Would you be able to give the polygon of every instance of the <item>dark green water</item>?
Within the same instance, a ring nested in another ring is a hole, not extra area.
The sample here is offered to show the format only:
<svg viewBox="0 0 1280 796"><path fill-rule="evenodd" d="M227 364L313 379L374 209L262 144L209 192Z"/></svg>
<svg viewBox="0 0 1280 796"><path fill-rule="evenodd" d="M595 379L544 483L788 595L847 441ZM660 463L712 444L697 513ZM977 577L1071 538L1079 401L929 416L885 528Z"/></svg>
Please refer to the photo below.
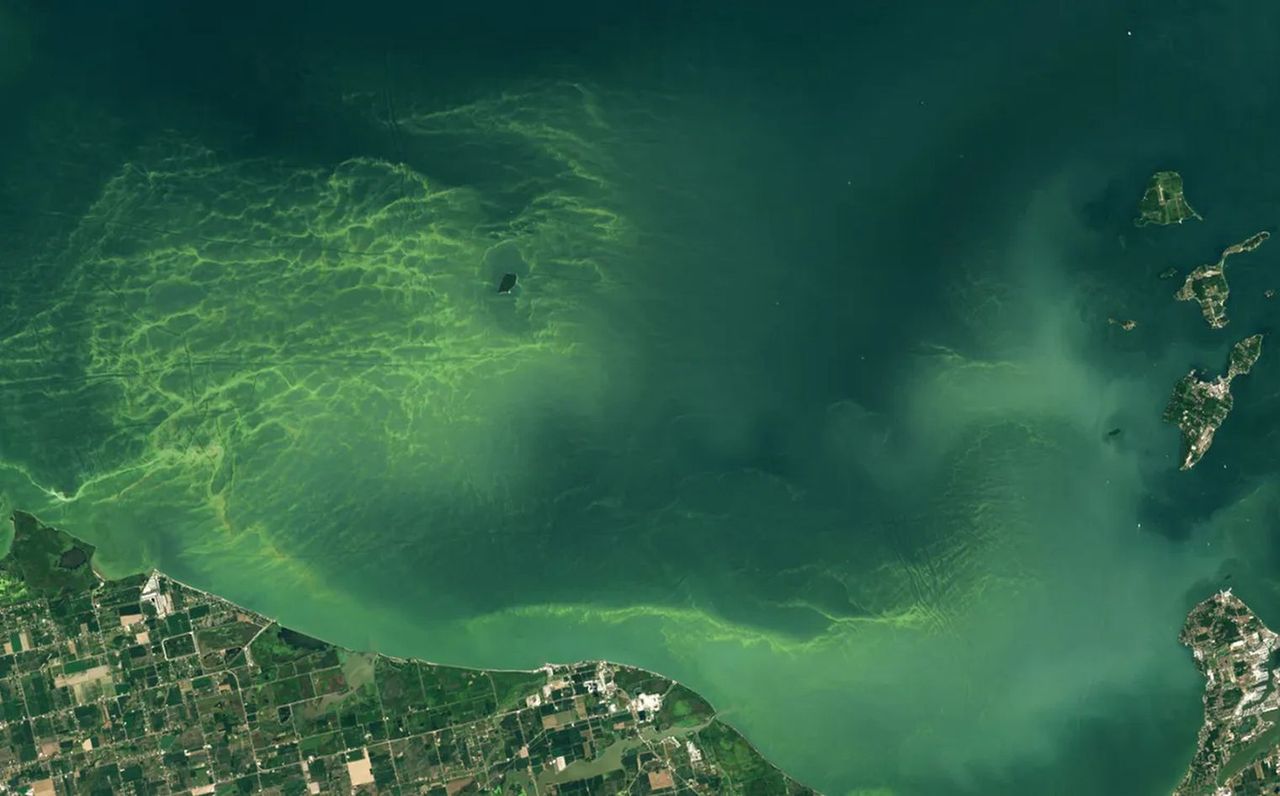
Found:
<svg viewBox="0 0 1280 796"><path fill-rule="evenodd" d="M1181 777L1199 722L1199 678L1175 638L1186 610L1225 580L1269 621L1280 621L1275 417L1280 371L1266 347L1211 451L1193 473L1176 473L1177 433L1158 421L1171 386L1192 365L1221 370L1231 341L1273 325L1276 243L1231 261L1231 326L1215 333L1155 275L1170 265L1187 270L1279 218L1280 12L1265 4L896 4L493 4L480 9L322 2L181 8L181 3L0 3L0 252L0 499L89 538L120 571L153 565L329 640L445 662L504 667L600 656L654 668L691 684L787 771L831 793L1165 793ZM1178 168L1205 223L1136 231L1130 219L1146 178L1157 168ZM513 297L493 289L505 271L521 277ZM1128 335L1107 324L1109 315L1140 321Z"/></svg>

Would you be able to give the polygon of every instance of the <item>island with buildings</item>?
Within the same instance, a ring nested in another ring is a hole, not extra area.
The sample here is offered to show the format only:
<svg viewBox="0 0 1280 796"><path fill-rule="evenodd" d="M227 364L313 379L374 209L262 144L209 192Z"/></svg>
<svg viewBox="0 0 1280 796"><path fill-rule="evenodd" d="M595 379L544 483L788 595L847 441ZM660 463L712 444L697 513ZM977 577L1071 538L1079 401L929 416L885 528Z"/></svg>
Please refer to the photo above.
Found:
<svg viewBox="0 0 1280 796"><path fill-rule="evenodd" d="M1194 368L1177 383L1164 412L1164 421L1177 424L1182 433L1184 452L1180 469L1189 470L1202 458L1211 445L1215 434L1232 409L1231 382L1235 377L1249 373L1261 354L1262 334L1248 337L1235 344L1231 350L1227 373L1207 380Z"/></svg>
<svg viewBox="0 0 1280 796"><path fill-rule="evenodd" d="M1280 786L1280 696L1276 676L1280 661L1280 639L1231 590L1223 590L1196 606L1189 614L1179 640L1191 649L1195 664L1205 678L1204 720L1199 732L1196 752L1189 768L1175 792L1175 796L1275 793Z"/></svg>
<svg viewBox="0 0 1280 796"><path fill-rule="evenodd" d="M1201 265L1188 274L1183 285L1175 294L1175 299L1182 301L1195 301L1199 303L1203 316L1212 328L1223 328L1227 323L1225 306L1229 293L1229 287L1225 273L1228 258L1236 254L1253 251L1270 237L1270 232L1261 231L1240 242L1226 248L1216 263Z"/></svg>
<svg viewBox="0 0 1280 796"><path fill-rule="evenodd" d="M341 648L281 626L277 622L155 572L107 581L93 569L94 547L19 511L12 515L13 543L0 568L0 791L38 796L81 794L388 794L542 796L573 794L745 794L807 796L814 794L767 761L700 696L676 681L639 669L596 660L524 671L491 671L449 667Z"/></svg>
<svg viewBox="0 0 1280 796"><path fill-rule="evenodd" d="M1179 224L1190 218L1203 219L1190 205L1184 196L1183 177L1177 171L1159 171L1152 176L1138 206L1139 215L1134 222L1136 226Z"/></svg>

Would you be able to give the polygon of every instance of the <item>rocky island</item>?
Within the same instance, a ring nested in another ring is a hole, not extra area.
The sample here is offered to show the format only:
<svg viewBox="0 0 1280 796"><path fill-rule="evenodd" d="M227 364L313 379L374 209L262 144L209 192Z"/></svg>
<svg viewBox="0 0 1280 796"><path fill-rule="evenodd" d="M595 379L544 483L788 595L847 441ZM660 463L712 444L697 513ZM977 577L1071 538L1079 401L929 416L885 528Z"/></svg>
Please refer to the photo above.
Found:
<svg viewBox="0 0 1280 796"><path fill-rule="evenodd" d="M1127 332L1135 329L1138 325L1136 320L1128 319L1118 319L1114 317L1110 317L1108 320L1109 325L1114 325L1119 326L1122 330Z"/></svg>
<svg viewBox="0 0 1280 796"><path fill-rule="evenodd" d="M1229 292L1229 288L1225 275L1227 259L1234 254L1253 251L1270 237L1270 232L1261 231L1244 240L1225 249L1216 263L1199 266L1188 275L1183 285L1175 294L1175 299L1182 301L1194 300L1199 303L1204 317L1212 328L1223 328L1227 323L1225 305Z"/></svg>
<svg viewBox="0 0 1280 796"><path fill-rule="evenodd" d="M1136 226L1179 224L1190 217L1202 221L1201 216L1190 206L1184 195L1182 177L1177 171L1158 171L1151 177L1146 190L1138 205L1139 215L1134 222Z"/></svg>
<svg viewBox="0 0 1280 796"><path fill-rule="evenodd" d="M1187 619L1179 640L1191 649L1196 665L1205 678L1204 721L1198 735L1197 750L1189 768L1175 792L1175 796L1271 793L1280 783L1280 690L1276 686L1276 671L1280 663L1280 637L1264 625L1246 604L1226 589L1194 607Z"/></svg>
<svg viewBox="0 0 1280 796"><path fill-rule="evenodd" d="M1177 383L1164 413L1164 421L1176 423L1182 432L1185 451L1180 469L1187 470L1194 466L1208 450L1216 432L1231 410L1234 401L1229 387L1236 376L1247 374L1260 356L1262 335L1253 335L1235 344L1230 352L1228 372L1211 380L1204 380L1197 370L1193 369Z"/></svg>
<svg viewBox="0 0 1280 796"><path fill-rule="evenodd" d="M538 796L565 794L769 794L807 796L815 794L771 765L700 696L679 683L641 669L599 661L544 666L533 671L492 671L449 667L337 647L155 572L114 580L101 579L93 567L94 547L21 512L13 514L13 542L0 567L0 792L34 794L396 794Z"/></svg>

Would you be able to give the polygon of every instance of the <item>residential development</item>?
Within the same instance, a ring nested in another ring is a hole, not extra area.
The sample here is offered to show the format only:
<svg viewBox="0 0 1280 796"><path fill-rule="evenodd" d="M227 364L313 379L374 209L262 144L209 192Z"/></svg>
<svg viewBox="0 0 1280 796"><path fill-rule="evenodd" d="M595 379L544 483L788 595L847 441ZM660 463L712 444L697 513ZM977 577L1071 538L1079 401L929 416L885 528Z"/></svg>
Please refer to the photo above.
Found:
<svg viewBox="0 0 1280 796"><path fill-rule="evenodd" d="M573 794L813 794L769 763L700 696L674 681L640 669L595 661L516 672L455 668L343 649L281 626L270 619L156 573L105 581L93 569L94 547L20 512L11 516L15 539L0 565L0 792L52 796L79 794L388 794L554 796Z"/></svg>
<svg viewBox="0 0 1280 796"><path fill-rule="evenodd" d="M1231 348L1227 373L1210 379L1204 378L1195 368L1188 372L1175 386L1163 415L1165 421L1177 424L1182 433L1183 445L1183 458L1179 469L1188 470L1195 466L1209 449L1217 431L1230 413L1235 401L1231 392L1231 382L1238 376L1248 374L1261 355L1263 335L1257 334L1239 341Z"/></svg>
<svg viewBox="0 0 1280 796"><path fill-rule="evenodd" d="M1232 255L1254 251L1271 236L1269 232L1261 231L1240 242L1227 247L1221 254L1218 262L1199 266L1186 276L1183 286L1174 294L1176 300L1197 302L1207 323L1215 329L1223 328L1228 322L1225 306L1230 292L1226 274L1227 261Z"/></svg>
<svg viewBox="0 0 1280 796"><path fill-rule="evenodd" d="M1241 600L1227 589L1197 605L1190 613L1179 640L1191 649L1198 668L1206 678L1203 724L1198 737L1198 748L1188 771L1175 792L1175 796L1280 793L1280 691L1276 687L1280 656L1280 637L1265 626Z"/></svg>

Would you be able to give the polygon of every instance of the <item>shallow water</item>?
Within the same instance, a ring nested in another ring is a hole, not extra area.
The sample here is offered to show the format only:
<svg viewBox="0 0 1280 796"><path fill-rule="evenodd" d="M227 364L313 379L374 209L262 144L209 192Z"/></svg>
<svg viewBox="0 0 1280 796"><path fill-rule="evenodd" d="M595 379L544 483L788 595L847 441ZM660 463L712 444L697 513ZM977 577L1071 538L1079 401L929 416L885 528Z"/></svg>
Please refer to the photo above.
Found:
<svg viewBox="0 0 1280 796"><path fill-rule="evenodd" d="M0 298L0 498L95 542L116 572L152 565L328 640L444 662L501 667L602 656L661 670L703 692L775 762L828 793L1160 793L1174 785L1193 750L1201 682L1175 637L1188 607L1228 582L1266 618L1280 622L1272 418L1280 381L1265 349L1209 454L1192 473L1177 473L1178 433L1158 420L1172 385L1192 365L1218 371L1233 340L1270 327L1273 244L1231 261L1231 326L1216 333L1156 275L1170 264L1186 271L1278 218L1273 130L1278 14L1190 5L939 8L868 3L838 14L816 7L508 9L502 15L317 4L207 15L140 2L123 10L5 11L0 88L16 122L3 130L0 236L8 253ZM1133 208L1152 170L1177 167L1203 223L1135 230ZM505 272L520 276L512 296L495 293ZM1130 334L1106 323L1111 315L1140 321Z"/></svg>

